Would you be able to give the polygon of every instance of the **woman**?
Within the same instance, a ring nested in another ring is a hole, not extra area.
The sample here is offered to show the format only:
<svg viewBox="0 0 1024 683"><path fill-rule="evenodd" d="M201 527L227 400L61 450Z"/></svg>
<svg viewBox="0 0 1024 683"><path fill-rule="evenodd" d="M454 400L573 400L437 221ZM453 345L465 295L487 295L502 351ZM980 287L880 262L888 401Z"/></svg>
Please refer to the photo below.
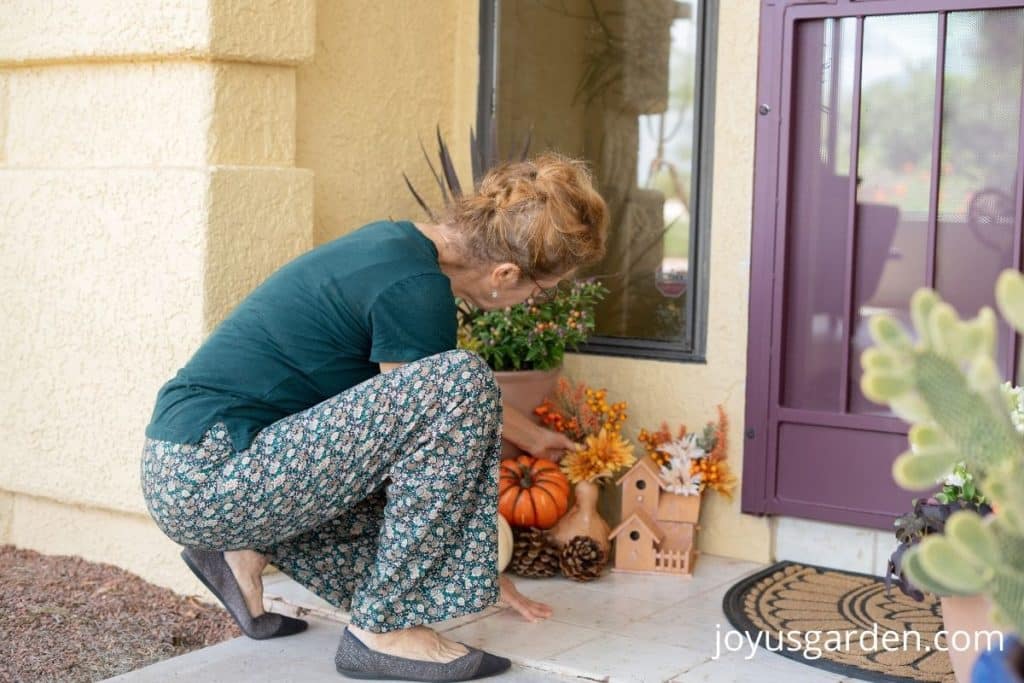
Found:
<svg viewBox="0 0 1024 683"><path fill-rule="evenodd" d="M508 669L509 660L446 638L425 625L475 612L502 601L531 621L551 615L550 606L522 596L506 576L497 574L497 479L502 436L536 456L557 461L572 442L503 403L492 373L480 356L457 348L456 296L484 309L498 309L536 297L604 254L608 212L584 162L550 151L530 160L493 167L473 194L455 198L436 224L378 220L316 248L285 264L254 290L216 328L182 369L160 389L146 435L141 464L143 494L154 520L169 537L184 547L183 560L222 602L250 638L272 638L304 631L306 622L263 611L261 572L269 562L328 602L352 614L336 654L337 671L353 676L430 680L468 680Z"/></svg>

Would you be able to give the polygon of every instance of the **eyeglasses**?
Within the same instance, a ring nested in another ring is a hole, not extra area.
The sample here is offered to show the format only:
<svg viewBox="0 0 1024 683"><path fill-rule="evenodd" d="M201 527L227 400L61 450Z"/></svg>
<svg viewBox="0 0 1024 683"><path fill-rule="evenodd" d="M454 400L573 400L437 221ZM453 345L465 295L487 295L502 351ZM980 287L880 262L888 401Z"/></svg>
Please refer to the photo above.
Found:
<svg viewBox="0 0 1024 683"><path fill-rule="evenodd" d="M545 288L539 284L536 279L531 276L531 279L538 289L538 293L531 296L536 303L547 303L554 299L558 292L559 285L557 284L549 288Z"/></svg>

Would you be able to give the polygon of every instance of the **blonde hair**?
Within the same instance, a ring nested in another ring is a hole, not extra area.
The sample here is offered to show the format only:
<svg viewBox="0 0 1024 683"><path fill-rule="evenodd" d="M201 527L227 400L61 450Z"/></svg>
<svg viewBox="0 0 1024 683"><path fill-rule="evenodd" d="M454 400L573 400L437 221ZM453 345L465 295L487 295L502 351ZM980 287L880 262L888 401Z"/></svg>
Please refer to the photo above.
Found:
<svg viewBox="0 0 1024 683"><path fill-rule="evenodd" d="M481 180L473 193L456 197L441 214L440 220L453 226L460 235L462 247L467 256L478 263L514 263L520 268L523 277L542 277L563 276L573 269L599 262L605 254L609 207L593 185L592 174L586 162L550 150L525 161L500 163L490 169Z"/></svg>

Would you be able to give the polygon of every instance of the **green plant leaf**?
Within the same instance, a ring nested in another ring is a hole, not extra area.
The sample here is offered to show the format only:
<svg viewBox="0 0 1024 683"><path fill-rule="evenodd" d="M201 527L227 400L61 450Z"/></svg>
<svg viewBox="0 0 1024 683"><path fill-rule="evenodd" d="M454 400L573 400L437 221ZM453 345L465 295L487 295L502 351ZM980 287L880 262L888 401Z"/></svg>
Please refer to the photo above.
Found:
<svg viewBox="0 0 1024 683"><path fill-rule="evenodd" d="M883 374L878 372L870 371L861 376L861 389L865 396L876 403L884 404L907 393L912 387L911 379L905 373L893 374Z"/></svg>
<svg viewBox="0 0 1024 683"><path fill-rule="evenodd" d="M438 185L442 194L443 203L447 206L450 202L448 194L444 183L438 173L435 169L427 152L423 144L422 140L418 135L418 139L421 150L435 181Z"/></svg>
<svg viewBox="0 0 1024 683"><path fill-rule="evenodd" d="M921 544L930 537L925 537L919 544L908 549L902 558L900 566L901 573L915 586L922 590L940 596L961 595L962 593L946 585L937 577L926 570L920 562L920 554Z"/></svg>
<svg viewBox="0 0 1024 683"><path fill-rule="evenodd" d="M432 211L417 191L416 191L411 182L404 172L402 172L403 179L405 180L406 185L419 205L424 209L432 222L438 220Z"/></svg>
<svg viewBox="0 0 1024 683"><path fill-rule="evenodd" d="M1024 333L1024 275L1012 269L1006 269L998 277L995 290L997 305L1002 316L1019 332Z"/></svg>
<svg viewBox="0 0 1024 683"><path fill-rule="evenodd" d="M955 308L942 300L933 305L928 318L928 332L931 346L937 353L958 358L963 357L960 352L961 342L960 320Z"/></svg>
<svg viewBox="0 0 1024 683"><path fill-rule="evenodd" d="M939 300L938 294L933 289L922 287L915 291L911 298L910 307L912 322L921 342L926 345L931 345L928 321L932 309Z"/></svg>
<svg viewBox="0 0 1024 683"><path fill-rule="evenodd" d="M443 172L450 188L453 197L458 197L462 195L462 188L446 145L441 134L439 123L436 130L437 141L439 148L439 153Z"/></svg>
<svg viewBox="0 0 1024 683"><path fill-rule="evenodd" d="M977 393L984 394L994 391L1000 386L1003 381L995 361L991 356L983 355L977 355L968 367L967 376L968 387Z"/></svg>
<svg viewBox="0 0 1024 683"><path fill-rule="evenodd" d="M981 592L992 579L993 573L991 567L971 561L971 556L962 554L944 535L933 534L923 538L919 546L918 556L921 568L940 583L961 595L973 595Z"/></svg>
<svg viewBox="0 0 1024 683"><path fill-rule="evenodd" d="M879 345L895 350L909 352L912 347L912 341L902 324L892 316L888 314L875 314L869 320L869 330L872 337Z"/></svg>
<svg viewBox="0 0 1024 683"><path fill-rule="evenodd" d="M882 350L877 347L868 347L861 355L861 362L862 368L866 371L875 371L881 373L892 373L899 370L897 362L893 355Z"/></svg>
<svg viewBox="0 0 1024 683"><path fill-rule="evenodd" d="M892 466L892 472L895 482L907 490L923 490L933 487L938 480L946 475L958 458L958 453L954 451L937 448L917 452L907 451L897 457Z"/></svg>
<svg viewBox="0 0 1024 683"><path fill-rule="evenodd" d="M892 411L899 417L908 422L925 422L931 419L931 415L930 410L927 404L917 392L909 392L889 401L889 405Z"/></svg>
<svg viewBox="0 0 1024 683"><path fill-rule="evenodd" d="M908 435L908 440L915 451L935 449L941 447L945 448L950 445L949 441L941 431L933 425L919 423L911 426Z"/></svg>
<svg viewBox="0 0 1024 683"><path fill-rule="evenodd" d="M984 523L978 514L969 510L962 510L952 514L947 521L944 531L946 537L962 555L975 558L977 564L991 566L995 566L1001 561L1001 554L996 536Z"/></svg>

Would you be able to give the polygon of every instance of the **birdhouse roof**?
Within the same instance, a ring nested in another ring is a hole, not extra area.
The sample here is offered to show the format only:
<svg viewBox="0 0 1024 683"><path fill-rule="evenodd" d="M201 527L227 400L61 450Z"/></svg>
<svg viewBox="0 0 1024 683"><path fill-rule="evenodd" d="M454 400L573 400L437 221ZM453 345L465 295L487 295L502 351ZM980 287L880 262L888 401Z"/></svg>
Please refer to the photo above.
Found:
<svg viewBox="0 0 1024 683"><path fill-rule="evenodd" d="M641 474L645 473L657 482L660 489L667 490L667 488L659 473L659 465L647 454L636 462L637 463L624 474L615 481L616 485L620 485L624 480L637 474Z"/></svg>
<svg viewBox="0 0 1024 683"><path fill-rule="evenodd" d="M613 539L622 530L627 527L635 520L649 532L656 542L661 542L665 535L658 522L651 517L642 507L638 507L624 520L609 533L609 540Z"/></svg>

